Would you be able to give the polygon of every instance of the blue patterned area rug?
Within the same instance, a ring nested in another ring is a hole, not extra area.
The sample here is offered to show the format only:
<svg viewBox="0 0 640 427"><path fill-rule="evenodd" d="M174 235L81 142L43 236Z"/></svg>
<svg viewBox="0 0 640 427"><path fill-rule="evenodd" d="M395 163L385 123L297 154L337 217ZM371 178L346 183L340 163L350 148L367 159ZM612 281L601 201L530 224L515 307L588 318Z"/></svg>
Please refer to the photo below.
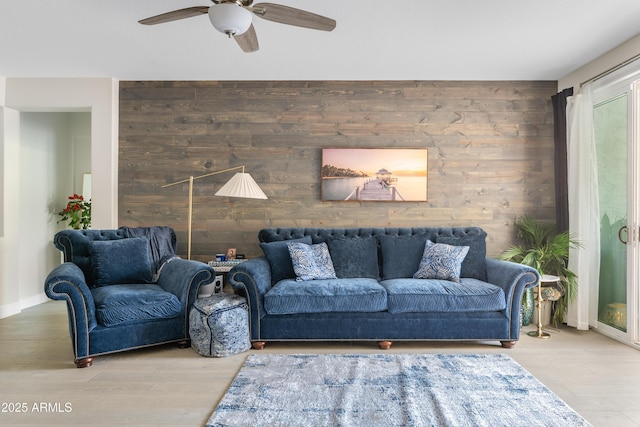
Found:
<svg viewBox="0 0 640 427"><path fill-rule="evenodd" d="M208 421L206 426L474 426L589 426L590 424L510 357L504 354L360 354L290 355L252 354L248 358Z"/></svg>

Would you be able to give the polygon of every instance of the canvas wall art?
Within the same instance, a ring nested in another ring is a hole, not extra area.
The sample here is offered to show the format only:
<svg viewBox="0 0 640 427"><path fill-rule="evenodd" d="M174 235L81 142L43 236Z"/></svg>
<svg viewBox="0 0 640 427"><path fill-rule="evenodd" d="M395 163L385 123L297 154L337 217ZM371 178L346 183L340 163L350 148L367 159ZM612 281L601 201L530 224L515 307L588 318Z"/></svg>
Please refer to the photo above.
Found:
<svg viewBox="0 0 640 427"><path fill-rule="evenodd" d="M427 200L427 171L428 149L359 149L326 148L322 150L321 188L322 200L329 201L380 201L411 202Z"/></svg>

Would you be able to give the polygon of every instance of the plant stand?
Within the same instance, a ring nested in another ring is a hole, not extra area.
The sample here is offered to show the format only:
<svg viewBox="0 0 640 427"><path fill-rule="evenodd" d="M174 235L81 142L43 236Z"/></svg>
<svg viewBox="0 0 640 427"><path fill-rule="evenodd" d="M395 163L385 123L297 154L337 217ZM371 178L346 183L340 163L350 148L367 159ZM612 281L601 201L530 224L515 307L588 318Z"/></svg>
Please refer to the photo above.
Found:
<svg viewBox="0 0 640 427"><path fill-rule="evenodd" d="M560 278L556 276L548 275L543 275L541 279L538 284L538 289L536 301L537 310L538 318L537 330L528 332L528 335L533 337L546 339L550 337L550 334L543 331L542 318L542 305L543 301L542 294L542 283L553 283L560 282Z"/></svg>

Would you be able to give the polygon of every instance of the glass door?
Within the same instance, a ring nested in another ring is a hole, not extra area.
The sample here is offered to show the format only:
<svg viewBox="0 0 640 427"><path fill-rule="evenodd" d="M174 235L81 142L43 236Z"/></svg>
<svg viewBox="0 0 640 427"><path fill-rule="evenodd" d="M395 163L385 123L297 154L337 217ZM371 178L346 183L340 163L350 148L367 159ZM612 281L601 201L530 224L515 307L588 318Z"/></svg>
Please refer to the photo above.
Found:
<svg viewBox="0 0 640 427"><path fill-rule="evenodd" d="M595 104L594 109L594 132L595 136L598 168L598 182L600 205L600 238L601 252L597 316L600 326L612 328L624 334L628 331L627 317L628 248L634 245L634 230L629 224L628 204L629 196L628 174L629 120L630 94L626 92Z"/></svg>
<svg viewBox="0 0 640 427"><path fill-rule="evenodd" d="M640 348L640 81L640 68L632 72L621 70L595 85L593 90L594 108L594 130L598 168L598 190L600 201L600 241L601 249L597 312L597 329L603 334Z"/></svg>

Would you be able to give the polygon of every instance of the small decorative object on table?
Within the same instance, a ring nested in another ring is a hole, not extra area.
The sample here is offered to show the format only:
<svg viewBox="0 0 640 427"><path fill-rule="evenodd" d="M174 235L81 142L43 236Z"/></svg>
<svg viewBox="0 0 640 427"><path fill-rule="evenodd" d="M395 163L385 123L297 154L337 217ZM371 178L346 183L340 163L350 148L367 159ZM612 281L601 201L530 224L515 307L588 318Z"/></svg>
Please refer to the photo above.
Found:
<svg viewBox="0 0 640 427"><path fill-rule="evenodd" d="M212 283L205 285L201 285L198 292L198 298L205 298L215 293L222 293L224 285L224 275L217 275Z"/></svg>
<svg viewBox="0 0 640 427"><path fill-rule="evenodd" d="M215 269L216 273L228 273L233 267L247 260L245 259L231 259L233 260L226 259L228 260L221 261L215 260L217 261L209 261L208 264L211 267Z"/></svg>
<svg viewBox="0 0 640 427"><path fill-rule="evenodd" d="M226 282L226 277L228 272L234 267L242 262L246 261L246 259L230 260L229 259L223 260L219 260L217 254L215 261L209 261L208 264L211 267L216 271L216 278L215 283L217 284L215 288L212 292L209 292L209 296L212 293L218 293L223 291L224 285Z"/></svg>
<svg viewBox="0 0 640 427"><path fill-rule="evenodd" d="M245 298L232 294L217 293L205 298L197 299L190 312L189 325L189 331L191 339L192 347L198 354L209 357L223 357L246 351L251 348L248 323L248 306Z"/></svg>

